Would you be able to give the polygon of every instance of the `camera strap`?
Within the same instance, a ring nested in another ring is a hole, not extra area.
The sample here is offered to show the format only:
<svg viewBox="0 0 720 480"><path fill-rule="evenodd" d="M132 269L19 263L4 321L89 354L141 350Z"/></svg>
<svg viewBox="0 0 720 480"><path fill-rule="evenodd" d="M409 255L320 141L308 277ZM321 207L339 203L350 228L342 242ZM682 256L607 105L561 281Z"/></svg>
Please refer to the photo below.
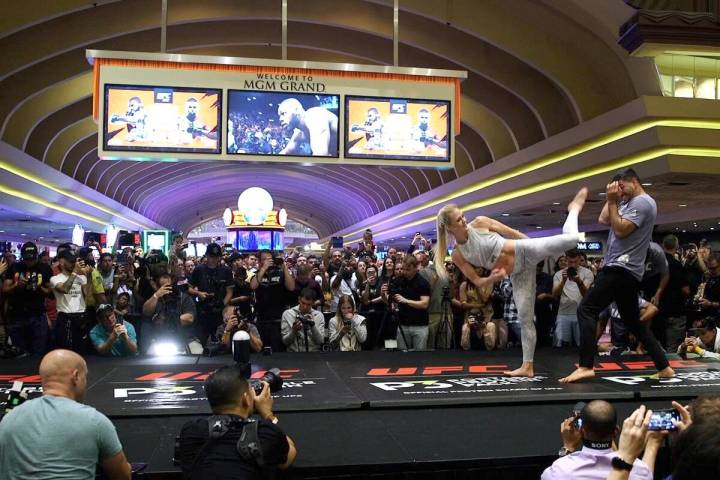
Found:
<svg viewBox="0 0 720 480"><path fill-rule="evenodd" d="M612 441L601 442L595 441L591 441L583 438L583 446L591 449L598 450L605 450L610 449L612 445Z"/></svg>

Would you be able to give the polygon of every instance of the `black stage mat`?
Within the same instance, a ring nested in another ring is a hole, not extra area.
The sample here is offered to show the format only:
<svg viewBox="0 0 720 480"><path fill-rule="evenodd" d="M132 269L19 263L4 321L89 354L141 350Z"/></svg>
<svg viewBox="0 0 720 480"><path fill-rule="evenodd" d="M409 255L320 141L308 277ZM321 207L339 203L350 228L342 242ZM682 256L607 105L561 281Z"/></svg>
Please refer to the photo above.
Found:
<svg viewBox="0 0 720 480"><path fill-rule="evenodd" d="M501 372L519 366L521 359L519 350L496 352L365 352L298 354L288 353L253 357L253 377L257 378L268 368L278 367L285 381L284 389L275 395L275 408L278 412L398 407L424 407L458 405L483 405L567 402L597 398L620 400L693 397L703 393L720 393L720 362L679 359L673 356L671 363L678 373L676 378L663 380L653 379L654 365L645 357L622 357L621 361L602 356L597 365L597 376L594 380L570 385L562 385L556 380L573 369L576 354L570 351L544 349L536 355L536 378L509 378ZM196 415L210 413L202 389L202 382L209 373L232 358L225 357L177 357L170 359L146 358L120 359L88 358L90 372L86 402L109 416ZM37 359L0 361L0 395L13 379L22 380L38 394Z"/></svg>

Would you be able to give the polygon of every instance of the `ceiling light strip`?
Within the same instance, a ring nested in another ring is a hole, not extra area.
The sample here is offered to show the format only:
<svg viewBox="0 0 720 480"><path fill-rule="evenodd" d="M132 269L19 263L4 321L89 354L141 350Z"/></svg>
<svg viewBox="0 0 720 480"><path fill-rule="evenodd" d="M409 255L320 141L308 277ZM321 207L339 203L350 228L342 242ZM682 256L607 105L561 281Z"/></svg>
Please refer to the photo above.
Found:
<svg viewBox="0 0 720 480"><path fill-rule="evenodd" d="M647 151L577 172L565 175L552 180L531 185L462 206L459 208L467 210L477 209L542 191L549 188L553 188L611 171L615 171L625 167L649 161L664 155L687 155L713 157L720 157L720 149L697 147L681 147L657 147ZM377 236L389 234L398 231L435 221L436 217L433 215L386 230L373 233ZM350 243L361 241L361 237L346 241ZM368 227L373 229L379 224Z"/></svg>
<svg viewBox="0 0 720 480"><path fill-rule="evenodd" d="M77 195L54 186L48 183L43 179L6 162L0 161L0 168L50 190L101 211L115 217L126 221L143 229L149 229L149 227L125 217L99 204L87 200ZM101 220L99 223L104 224L109 223Z"/></svg>
<svg viewBox="0 0 720 480"><path fill-rule="evenodd" d="M49 202L48 202L26 192L17 190L9 187L6 185L0 184L0 193L5 194L24 200L58 211L85 219L101 225L109 223L102 219L82 212Z"/></svg>
<svg viewBox="0 0 720 480"><path fill-rule="evenodd" d="M449 202L454 199L512 178L553 164L628 137L654 127L663 126L686 128L720 129L720 120L688 119L658 119L644 121L622 127L614 131L578 145L511 169L503 173L474 184L450 194L437 198L418 206L388 218L374 225L377 226L392 222L430 207ZM359 234L372 227L364 227L344 235L345 238Z"/></svg>

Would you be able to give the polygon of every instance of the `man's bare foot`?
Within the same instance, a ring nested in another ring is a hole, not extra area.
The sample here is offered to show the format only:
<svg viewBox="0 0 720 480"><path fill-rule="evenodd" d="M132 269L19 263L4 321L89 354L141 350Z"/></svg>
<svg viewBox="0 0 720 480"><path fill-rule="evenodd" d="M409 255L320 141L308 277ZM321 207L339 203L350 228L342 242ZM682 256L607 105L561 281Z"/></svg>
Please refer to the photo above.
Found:
<svg viewBox="0 0 720 480"><path fill-rule="evenodd" d="M675 376L675 371L669 366L664 369L658 372L658 374L657 374L659 378L670 378Z"/></svg>
<svg viewBox="0 0 720 480"><path fill-rule="evenodd" d="M568 211L572 211L575 210L579 213L583 208L589 193L588 188L583 186L576 194L572 201L568 205Z"/></svg>
<svg viewBox="0 0 720 480"><path fill-rule="evenodd" d="M589 368L579 367L573 372L569 375L563 378L559 379L559 383L572 383L583 380L595 378L595 372L593 368Z"/></svg>
<svg viewBox="0 0 720 480"><path fill-rule="evenodd" d="M530 377L530 378L534 377L534 371L533 362L523 362L521 366L517 369L510 371L504 371L503 374L514 377Z"/></svg>

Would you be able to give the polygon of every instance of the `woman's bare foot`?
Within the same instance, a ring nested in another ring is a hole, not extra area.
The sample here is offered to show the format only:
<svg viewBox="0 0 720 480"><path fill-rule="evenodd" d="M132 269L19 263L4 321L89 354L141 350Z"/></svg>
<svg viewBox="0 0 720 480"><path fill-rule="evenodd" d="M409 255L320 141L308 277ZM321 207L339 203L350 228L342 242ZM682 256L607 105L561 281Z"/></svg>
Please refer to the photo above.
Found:
<svg viewBox="0 0 720 480"><path fill-rule="evenodd" d="M588 187L582 187L576 194L572 201L568 205L568 211L572 211L575 210L579 213L583 208L589 193Z"/></svg>
<svg viewBox="0 0 720 480"><path fill-rule="evenodd" d="M504 371L503 374L514 377L530 377L530 378L534 377L534 369L533 362L523 362L521 366L517 369L510 371Z"/></svg>
<svg viewBox="0 0 720 480"><path fill-rule="evenodd" d="M593 368L589 368L579 367L573 372L569 375L563 378L559 379L559 383L572 383L583 380L595 378L595 372Z"/></svg>

